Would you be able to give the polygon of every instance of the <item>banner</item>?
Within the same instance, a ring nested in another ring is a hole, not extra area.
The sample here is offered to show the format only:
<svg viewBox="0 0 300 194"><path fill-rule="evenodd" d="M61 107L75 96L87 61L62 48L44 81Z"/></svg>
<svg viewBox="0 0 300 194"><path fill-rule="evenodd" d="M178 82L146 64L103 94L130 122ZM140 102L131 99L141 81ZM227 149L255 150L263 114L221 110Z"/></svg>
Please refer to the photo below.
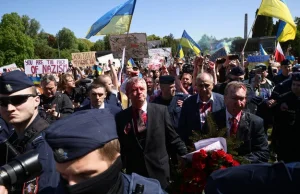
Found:
<svg viewBox="0 0 300 194"><path fill-rule="evenodd" d="M230 52L230 48L229 50L228 46L225 46L221 48L211 55L210 60L210 61L215 62L217 58L221 58L226 57Z"/></svg>
<svg viewBox="0 0 300 194"><path fill-rule="evenodd" d="M13 71L18 69L19 68L15 65L17 64L12 64L8 65L0 67L0 73L3 73L3 69L6 69L7 71L8 72Z"/></svg>
<svg viewBox="0 0 300 194"><path fill-rule="evenodd" d="M96 64L96 60L95 53L97 52L82 52L78 53L72 53L72 61L71 61L74 66L77 67L81 67L92 66Z"/></svg>
<svg viewBox="0 0 300 194"><path fill-rule="evenodd" d="M122 58L123 50L126 45L126 58L148 58L149 54L148 53L148 48L146 36L146 33L129 33L131 34L115 35L111 35L109 39L111 49L115 58Z"/></svg>
<svg viewBox="0 0 300 194"><path fill-rule="evenodd" d="M250 72L253 68L254 70L255 65L260 64L258 63L262 63L268 66L269 64L269 60L270 56L268 55L259 55L255 56L248 56L247 61L249 63L248 65L248 69Z"/></svg>
<svg viewBox="0 0 300 194"><path fill-rule="evenodd" d="M171 64L172 56L171 48L158 48L154 49L150 49L148 50L149 56L148 60L147 58L143 60L144 64L144 67L148 67L151 70L158 70L165 62L165 64L167 67Z"/></svg>
<svg viewBox="0 0 300 194"><path fill-rule="evenodd" d="M68 63L68 59L37 59L31 60L33 59L26 59L28 60L24 60L24 69L26 74L50 74L63 73L67 72L69 66Z"/></svg>

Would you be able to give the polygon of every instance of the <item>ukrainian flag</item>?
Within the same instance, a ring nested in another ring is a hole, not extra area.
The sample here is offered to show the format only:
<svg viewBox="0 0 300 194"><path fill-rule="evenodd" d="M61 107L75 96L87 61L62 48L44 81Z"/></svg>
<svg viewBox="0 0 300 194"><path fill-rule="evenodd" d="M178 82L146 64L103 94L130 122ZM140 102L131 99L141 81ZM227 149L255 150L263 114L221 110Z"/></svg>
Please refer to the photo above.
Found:
<svg viewBox="0 0 300 194"><path fill-rule="evenodd" d="M92 25L87 34L86 38L88 39L92 36L99 35L120 34L122 34L129 31L131 20L134 12L136 1L137 0L128 0L128 1L114 8L108 12L99 19Z"/></svg>
<svg viewBox="0 0 300 194"><path fill-rule="evenodd" d="M277 38L279 42L284 42L288 40L293 40L295 39L297 28L296 30L296 25L289 10L289 9L284 1L285 0L262 0L262 2L258 12L258 15L262 15L276 18L280 20L279 28L277 34Z"/></svg>
<svg viewBox="0 0 300 194"><path fill-rule="evenodd" d="M268 55L261 44L259 44L260 55Z"/></svg>
<svg viewBox="0 0 300 194"><path fill-rule="evenodd" d="M191 48L197 56L198 55L199 55L201 51L201 49L199 45L189 36L185 30L184 30L181 40L180 39L180 44L184 47Z"/></svg>
<svg viewBox="0 0 300 194"><path fill-rule="evenodd" d="M133 59L131 58L130 58L127 63L129 67L133 67L134 63L135 64Z"/></svg>
<svg viewBox="0 0 300 194"><path fill-rule="evenodd" d="M177 57L181 58L180 59L184 58L184 55L183 50L181 44L178 45L177 53Z"/></svg>
<svg viewBox="0 0 300 194"><path fill-rule="evenodd" d="M29 77L29 78L34 84L35 85L40 85L40 82L41 78L39 77Z"/></svg>

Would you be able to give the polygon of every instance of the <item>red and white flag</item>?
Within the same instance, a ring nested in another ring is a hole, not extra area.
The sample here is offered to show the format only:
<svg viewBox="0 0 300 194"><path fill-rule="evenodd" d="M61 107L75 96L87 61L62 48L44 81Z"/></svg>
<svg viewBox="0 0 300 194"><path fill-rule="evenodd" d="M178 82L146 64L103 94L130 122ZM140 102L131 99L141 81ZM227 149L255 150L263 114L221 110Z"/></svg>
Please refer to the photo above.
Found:
<svg viewBox="0 0 300 194"><path fill-rule="evenodd" d="M275 58L277 62L280 62L284 60L285 58L284 54L280 45L279 42L278 42L275 54Z"/></svg>

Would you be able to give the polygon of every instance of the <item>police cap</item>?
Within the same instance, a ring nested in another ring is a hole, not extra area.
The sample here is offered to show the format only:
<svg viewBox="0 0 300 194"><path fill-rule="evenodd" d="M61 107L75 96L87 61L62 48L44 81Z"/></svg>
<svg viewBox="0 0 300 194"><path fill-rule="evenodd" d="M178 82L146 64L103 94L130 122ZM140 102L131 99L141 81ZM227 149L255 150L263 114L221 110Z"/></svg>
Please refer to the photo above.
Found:
<svg viewBox="0 0 300 194"><path fill-rule="evenodd" d="M3 73L0 77L0 93L3 94L9 94L28 88L34 86L34 83L28 78L26 74L20 71L17 70L15 71L8 72L4 74Z"/></svg>
<svg viewBox="0 0 300 194"><path fill-rule="evenodd" d="M245 74L244 70L242 68L238 66L237 66L233 68L232 68L229 74L232 75L237 76L241 76Z"/></svg>
<svg viewBox="0 0 300 194"><path fill-rule="evenodd" d="M292 68L292 72L300 72L300 64L296 64L298 65L294 65Z"/></svg>
<svg viewBox="0 0 300 194"><path fill-rule="evenodd" d="M175 80L175 77L170 75L163 75L165 76L160 76L159 79L159 83L162 84L170 84L168 85L174 84Z"/></svg>
<svg viewBox="0 0 300 194"><path fill-rule="evenodd" d="M107 143L113 140L118 138L115 121L113 116L108 109L91 109L89 110L79 111L67 117L57 121L50 126L46 131L46 139L53 151L55 159L58 163L62 163L74 160L84 156L89 153L97 149L103 147Z"/></svg>
<svg viewBox="0 0 300 194"><path fill-rule="evenodd" d="M298 72L294 73L292 75L292 80L295 81L300 81L300 73Z"/></svg>
<svg viewBox="0 0 300 194"><path fill-rule="evenodd" d="M287 59L286 59L282 61L281 62L281 66L286 65L287 66L291 64L291 61Z"/></svg>
<svg viewBox="0 0 300 194"><path fill-rule="evenodd" d="M262 71L266 71L267 70L267 66L265 64L261 63L255 65L255 69L261 69Z"/></svg>

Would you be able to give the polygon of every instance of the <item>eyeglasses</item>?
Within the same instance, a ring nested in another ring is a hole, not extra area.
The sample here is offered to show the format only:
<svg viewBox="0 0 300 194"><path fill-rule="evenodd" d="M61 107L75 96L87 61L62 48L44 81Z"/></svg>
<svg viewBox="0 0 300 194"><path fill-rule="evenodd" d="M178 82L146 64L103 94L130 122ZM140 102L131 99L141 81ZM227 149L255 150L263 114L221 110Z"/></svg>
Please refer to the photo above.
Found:
<svg viewBox="0 0 300 194"><path fill-rule="evenodd" d="M36 95L30 94L26 94L22 95L18 95L5 97L0 97L0 106L7 107L9 103L10 104L14 106L17 106L22 104L26 102L27 101L29 97L36 97Z"/></svg>

